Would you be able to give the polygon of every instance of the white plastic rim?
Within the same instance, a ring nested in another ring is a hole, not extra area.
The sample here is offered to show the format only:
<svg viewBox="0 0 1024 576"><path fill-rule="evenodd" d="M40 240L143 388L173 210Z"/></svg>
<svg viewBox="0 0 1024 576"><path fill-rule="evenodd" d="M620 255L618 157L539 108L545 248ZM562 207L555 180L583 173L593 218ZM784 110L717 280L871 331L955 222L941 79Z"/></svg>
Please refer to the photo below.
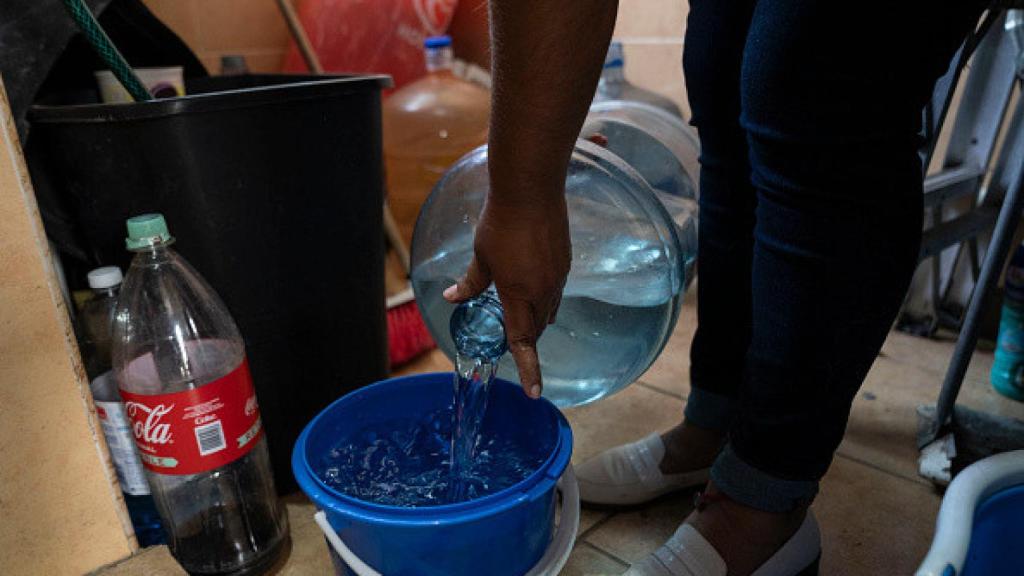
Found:
<svg viewBox="0 0 1024 576"><path fill-rule="evenodd" d="M566 469L558 483L558 489L562 494L561 517L555 535L541 559L525 576L556 576L567 562L578 532L580 515L580 502L578 485L571 463ZM314 515L314 519L335 551L357 576L383 576L380 572L376 571L360 559L345 543L328 522L325 512L319 510Z"/></svg>
<svg viewBox="0 0 1024 576"><path fill-rule="evenodd" d="M1018 450L988 457L968 467L955 477L942 501L936 524L936 531L930 550L915 574L919 576L949 576L961 573L969 549L975 511L978 505L994 494L1012 486L1024 484L1024 450Z"/></svg>

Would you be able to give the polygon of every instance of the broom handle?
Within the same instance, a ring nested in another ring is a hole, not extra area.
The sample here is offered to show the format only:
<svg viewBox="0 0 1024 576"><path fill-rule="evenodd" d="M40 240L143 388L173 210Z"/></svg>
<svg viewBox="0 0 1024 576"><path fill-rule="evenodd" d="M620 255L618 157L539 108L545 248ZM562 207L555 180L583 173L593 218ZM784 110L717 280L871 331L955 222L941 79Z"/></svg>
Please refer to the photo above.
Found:
<svg viewBox="0 0 1024 576"><path fill-rule="evenodd" d="M279 7L295 40L301 54L309 70L315 74L322 74L324 71L314 50L310 42L290 0L278 0Z"/></svg>
<svg viewBox="0 0 1024 576"><path fill-rule="evenodd" d="M406 273L410 274L410 254L408 249L405 245L393 215L386 201L383 207L384 213L383 222L386 235L389 242L399 259Z"/></svg>
<svg viewBox="0 0 1024 576"><path fill-rule="evenodd" d="M95 17L82 0L64 0L64 4L69 14L84 35L91 46L111 70L135 101L147 101L152 99L152 95L148 91L97 21Z"/></svg>

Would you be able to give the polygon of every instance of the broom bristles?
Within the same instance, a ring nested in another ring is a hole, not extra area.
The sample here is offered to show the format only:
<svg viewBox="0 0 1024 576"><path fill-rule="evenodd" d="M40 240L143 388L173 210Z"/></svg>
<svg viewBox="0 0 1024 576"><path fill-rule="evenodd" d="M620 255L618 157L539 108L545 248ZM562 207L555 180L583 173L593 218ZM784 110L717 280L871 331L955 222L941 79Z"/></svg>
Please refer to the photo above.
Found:
<svg viewBox="0 0 1024 576"><path fill-rule="evenodd" d="M420 313L415 301L410 301L387 310L387 316L390 366L394 368L410 361L427 351L434 349L436 345L431 336Z"/></svg>

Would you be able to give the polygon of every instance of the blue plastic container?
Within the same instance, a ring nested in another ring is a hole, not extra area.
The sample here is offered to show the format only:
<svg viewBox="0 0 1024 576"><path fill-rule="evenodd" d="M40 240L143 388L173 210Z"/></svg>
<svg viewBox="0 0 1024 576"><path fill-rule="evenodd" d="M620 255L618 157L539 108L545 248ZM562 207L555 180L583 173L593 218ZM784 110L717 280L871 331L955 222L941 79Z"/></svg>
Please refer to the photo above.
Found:
<svg viewBox="0 0 1024 576"><path fill-rule="evenodd" d="M976 513L967 557L962 574L968 576L1024 575L1024 554L1020 553L1021 533L1024 528L1024 486L1018 485L1003 490L987 498L979 507Z"/></svg>
<svg viewBox="0 0 1024 576"><path fill-rule="evenodd" d="M975 463L960 472L953 480L943 498L936 524L936 532L930 549L914 576L1003 576L1024 574L1024 556L1020 549L1020 535L1024 525L1024 449L990 456Z"/></svg>
<svg viewBox="0 0 1024 576"><path fill-rule="evenodd" d="M334 402L309 423L299 437L293 452L292 468L299 485L317 507L325 512L329 523L355 554L373 569L389 576L457 576L461 575L520 576L539 562L551 539L555 516L556 484L570 462L573 435L566 420L550 401L528 399L518 385L502 380L494 381L483 431L496 430L515 439L519 445L534 447L549 455L541 467L523 481L507 489L476 500L440 506L409 508L381 505L355 499L325 485L315 473L315 464L344 437L372 424L422 414L449 406L452 400L453 373L437 373L387 380L355 391ZM331 550L339 574L352 574Z"/></svg>

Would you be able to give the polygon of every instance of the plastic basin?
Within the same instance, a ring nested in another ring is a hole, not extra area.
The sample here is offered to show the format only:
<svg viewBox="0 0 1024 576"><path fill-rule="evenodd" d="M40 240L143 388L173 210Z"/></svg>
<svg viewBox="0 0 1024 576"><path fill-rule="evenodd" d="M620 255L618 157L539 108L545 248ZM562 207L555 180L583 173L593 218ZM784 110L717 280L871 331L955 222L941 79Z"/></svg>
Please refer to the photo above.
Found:
<svg viewBox="0 0 1024 576"><path fill-rule="evenodd" d="M412 575L523 575L538 563L551 541L556 505L556 485L570 461L573 435L566 420L550 401L527 399L519 386L500 379L493 383L484 428L513 436L518 443L546 451L547 458L537 471L508 489L467 502L437 506L413 508L389 506L358 500L326 486L315 473L315 464L345 436L374 423L421 414L447 406L452 402L452 373L437 373L386 380L343 396L314 418L301 433L293 451L292 468L299 485L318 509L324 511L331 526L355 554L375 570L389 576ZM332 551L338 574L352 574Z"/></svg>

